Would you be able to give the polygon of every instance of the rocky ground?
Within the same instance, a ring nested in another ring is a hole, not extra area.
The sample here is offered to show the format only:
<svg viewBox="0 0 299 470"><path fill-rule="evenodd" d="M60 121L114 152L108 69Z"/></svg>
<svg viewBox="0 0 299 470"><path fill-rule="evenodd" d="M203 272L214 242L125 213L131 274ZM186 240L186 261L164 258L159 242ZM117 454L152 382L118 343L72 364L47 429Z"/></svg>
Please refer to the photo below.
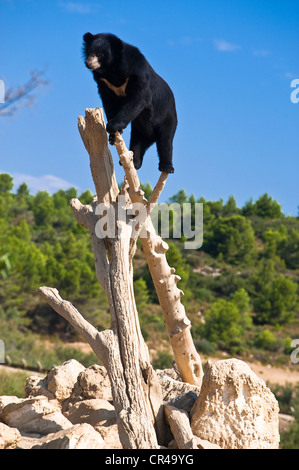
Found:
<svg viewBox="0 0 299 470"><path fill-rule="evenodd" d="M263 380L254 373L245 362L235 359L228 359L207 363L202 388L190 385L181 381L174 369L157 371L162 390L165 419L162 447L203 449L208 448L259 448L263 449L279 447L279 411L276 399ZM32 376L27 379L25 387L25 398L6 396L0 397L0 449L64 449L69 448L118 449L122 448L117 429L117 418L113 404L112 392L105 367L94 365L87 368L75 360L70 360L59 366L54 368L44 377ZM177 427L178 422L180 428L179 433Z"/></svg>

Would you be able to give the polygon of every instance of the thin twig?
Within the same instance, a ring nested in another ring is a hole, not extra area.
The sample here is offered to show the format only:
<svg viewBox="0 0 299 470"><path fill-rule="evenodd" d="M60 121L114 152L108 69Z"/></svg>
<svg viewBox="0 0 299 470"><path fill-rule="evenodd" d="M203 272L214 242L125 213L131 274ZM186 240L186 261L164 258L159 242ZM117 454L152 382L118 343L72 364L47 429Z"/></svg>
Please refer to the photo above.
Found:
<svg viewBox="0 0 299 470"><path fill-rule="evenodd" d="M38 87L48 85L48 81L42 79L40 75L43 75L44 71L40 72L31 71L31 77L25 84L20 86L15 89L11 88L6 91L5 98L5 102L0 104L0 116L6 117L11 116L18 110L23 107L31 106L35 98L35 97L30 94Z"/></svg>

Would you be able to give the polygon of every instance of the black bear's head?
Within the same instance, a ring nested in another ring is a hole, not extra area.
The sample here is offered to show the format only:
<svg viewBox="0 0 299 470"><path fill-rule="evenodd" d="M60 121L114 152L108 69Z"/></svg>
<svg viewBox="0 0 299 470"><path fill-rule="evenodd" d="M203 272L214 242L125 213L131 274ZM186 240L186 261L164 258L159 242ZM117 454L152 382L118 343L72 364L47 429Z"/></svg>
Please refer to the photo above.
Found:
<svg viewBox="0 0 299 470"><path fill-rule="evenodd" d="M120 61L122 52L123 44L121 40L114 35L110 34L98 34L94 35L88 32L83 37L83 53L86 67L93 71L93 72L102 73L108 72L114 64Z"/></svg>

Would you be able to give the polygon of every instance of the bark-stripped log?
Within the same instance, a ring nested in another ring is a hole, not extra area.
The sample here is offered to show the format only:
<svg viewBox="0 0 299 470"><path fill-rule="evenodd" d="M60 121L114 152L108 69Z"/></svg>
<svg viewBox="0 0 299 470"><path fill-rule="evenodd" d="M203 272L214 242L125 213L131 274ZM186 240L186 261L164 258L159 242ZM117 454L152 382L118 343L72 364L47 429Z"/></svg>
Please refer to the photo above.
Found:
<svg viewBox="0 0 299 470"><path fill-rule="evenodd" d="M181 277L175 275L175 268L170 268L166 258L166 253L168 249L168 244L157 235L150 217L147 217L144 223L143 231L147 235L141 239L143 251L146 257L162 310L164 320L168 333L173 351L176 364L181 376L185 382L199 386L201 386L203 374L202 366L200 357L195 348L191 334L191 325L189 320L186 315L184 306L181 302L181 297L185 294L176 286ZM133 203L137 203L144 204L147 208L147 215L150 211L149 202L144 198L144 194L140 187L140 182L133 164L132 152L128 151L120 134L117 134L116 143L116 147L121 163L124 168L129 187L129 194ZM167 175L162 172L160 178L153 192L152 200L155 204L165 184Z"/></svg>
<svg viewBox="0 0 299 470"><path fill-rule="evenodd" d="M187 412L183 410L170 405L166 404L164 408L166 417L175 440L177 445L179 449L198 449L197 443L194 437L191 429L190 422Z"/></svg>

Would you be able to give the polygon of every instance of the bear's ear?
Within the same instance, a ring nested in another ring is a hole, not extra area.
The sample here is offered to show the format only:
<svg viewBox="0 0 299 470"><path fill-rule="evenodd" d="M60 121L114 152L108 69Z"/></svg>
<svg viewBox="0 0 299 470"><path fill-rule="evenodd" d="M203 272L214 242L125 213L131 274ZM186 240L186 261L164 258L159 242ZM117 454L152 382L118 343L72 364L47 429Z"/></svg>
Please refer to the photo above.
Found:
<svg viewBox="0 0 299 470"><path fill-rule="evenodd" d="M91 43L94 37L92 33L88 32L84 34L83 39L86 44L87 44Z"/></svg>

